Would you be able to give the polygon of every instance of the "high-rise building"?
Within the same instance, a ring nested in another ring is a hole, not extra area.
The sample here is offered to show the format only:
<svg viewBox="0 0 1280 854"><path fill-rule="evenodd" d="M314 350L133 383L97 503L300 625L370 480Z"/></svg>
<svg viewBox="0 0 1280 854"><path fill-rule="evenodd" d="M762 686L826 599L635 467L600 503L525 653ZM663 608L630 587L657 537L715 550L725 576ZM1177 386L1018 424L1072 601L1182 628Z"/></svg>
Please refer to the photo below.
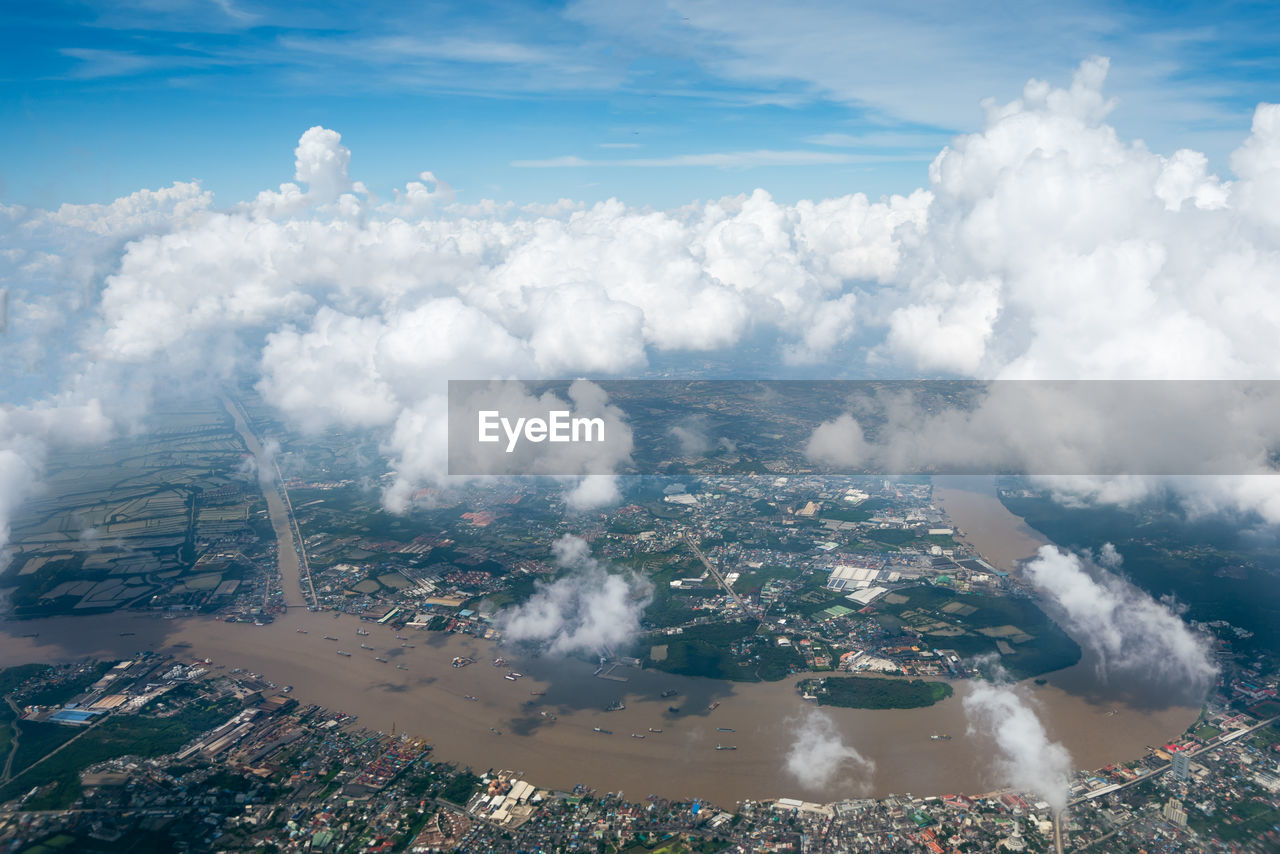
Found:
<svg viewBox="0 0 1280 854"><path fill-rule="evenodd" d="M1184 782L1189 779L1190 771L1190 756L1185 752L1173 753L1171 767L1174 778L1179 781Z"/></svg>
<svg viewBox="0 0 1280 854"><path fill-rule="evenodd" d="M1172 797L1165 805L1163 809L1163 816L1167 821L1180 827L1185 827L1187 823L1187 816L1180 800Z"/></svg>

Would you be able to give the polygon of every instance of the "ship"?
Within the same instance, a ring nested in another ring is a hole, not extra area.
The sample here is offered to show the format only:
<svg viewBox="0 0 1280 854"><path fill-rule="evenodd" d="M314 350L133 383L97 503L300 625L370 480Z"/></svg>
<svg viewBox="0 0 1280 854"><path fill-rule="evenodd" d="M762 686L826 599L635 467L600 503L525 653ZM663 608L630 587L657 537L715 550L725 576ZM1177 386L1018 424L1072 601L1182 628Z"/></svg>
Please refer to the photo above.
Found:
<svg viewBox="0 0 1280 854"><path fill-rule="evenodd" d="M479 700L473 695L465 695L464 699L475 702Z"/></svg>
<svg viewBox="0 0 1280 854"><path fill-rule="evenodd" d="M717 731L724 732L729 732L731 733L737 731L733 728L721 727L717 727Z"/></svg>
<svg viewBox="0 0 1280 854"><path fill-rule="evenodd" d="M452 660L451 665L456 668L464 667L470 664L473 660L469 658L459 657L454 657Z"/></svg>
<svg viewBox="0 0 1280 854"><path fill-rule="evenodd" d="M120 631L119 636L124 637L133 636L137 633L133 632L121 632Z"/></svg>
<svg viewBox="0 0 1280 854"><path fill-rule="evenodd" d="M371 633L362 628L356 630L356 634L360 636L367 636Z"/></svg>
<svg viewBox="0 0 1280 854"><path fill-rule="evenodd" d="M403 648L411 648L409 649L415 648L414 645L406 643L402 643L399 645Z"/></svg>
<svg viewBox="0 0 1280 854"><path fill-rule="evenodd" d="M323 639L330 641L335 641L339 640L336 637L332 636L325 635Z"/></svg>
<svg viewBox="0 0 1280 854"><path fill-rule="evenodd" d="M719 751L722 750L736 750L738 747L731 745L722 745L718 744L715 749Z"/></svg>
<svg viewBox="0 0 1280 854"><path fill-rule="evenodd" d="M395 638L399 640L406 640L408 639L404 636L399 635L395 635Z"/></svg>
<svg viewBox="0 0 1280 854"><path fill-rule="evenodd" d="M718 701L712 703L708 705L707 710L709 711L713 711L719 707L720 703Z"/></svg>
<svg viewBox="0 0 1280 854"><path fill-rule="evenodd" d="M371 646L363 643L360 644L360 645L362 649L371 650L375 648Z"/></svg>
<svg viewBox="0 0 1280 854"><path fill-rule="evenodd" d="M679 707L669 706L667 711L672 714L677 714L681 711Z"/></svg>
<svg viewBox="0 0 1280 854"><path fill-rule="evenodd" d="M617 700L605 708L605 711L610 711L608 712L623 710L626 708L625 703L621 700Z"/></svg>
<svg viewBox="0 0 1280 854"><path fill-rule="evenodd" d="M948 734L934 734L929 738L936 741L949 741L952 737Z"/></svg>
<svg viewBox="0 0 1280 854"><path fill-rule="evenodd" d="M535 690L530 692L532 696L540 696L545 695L546 691Z"/></svg>
<svg viewBox="0 0 1280 854"><path fill-rule="evenodd" d="M603 734L607 734L611 735L612 731L601 728L597 726L598 727L593 727L593 731L597 733Z"/></svg>
<svg viewBox="0 0 1280 854"><path fill-rule="evenodd" d="M296 633L303 634L307 634L308 632L307 630L302 628L298 628L297 630L296 628Z"/></svg>
<svg viewBox="0 0 1280 854"><path fill-rule="evenodd" d="M511 681L517 681L517 677L514 676L510 674L504 675L504 679Z"/></svg>
<svg viewBox="0 0 1280 854"><path fill-rule="evenodd" d="M632 733L631 736L633 738L640 739L644 739L646 736L643 734L636 733Z"/></svg>
<svg viewBox="0 0 1280 854"><path fill-rule="evenodd" d="M679 692L675 689L670 689L663 691L660 695L661 698L668 698L677 695Z"/></svg>
<svg viewBox="0 0 1280 854"><path fill-rule="evenodd" d="M663 731L662 729L658 728L654 728L650 727L648 731L651 733L662 733Z"/></svg>
<svg viewBox="0 0 1280 854"><path fill-rule="evenodd" d="M383 663L388 663L388 660L384 658L380 657L375 657L375 661L377 661Z"/></svg>
<svg viewBox="0 0 1280 854"><path fill-rule="evenodd" d="M495 658L492 665L496 667L505 665L506 661L502 658Z"/></svg>
<svg viewBox="0 0 1280 854"><path fill-rule="evenodd" d="M518 672L512 671L508 674L517 678L523 678L523 674Z"/></svg>
<svg viewBox="0 0 1280 854"><path fill-rule="evenodd" d="M343 656L347 657L351 657L351 653L346 651L341 650L337 650L337 654Z"/></svg>
<svg viewBox="0 0 1280 854"><path fill-rule="evenodd" d="M397 663L396 668L400 670L407 670L406 666L402 664L398 664Z"/></svg>

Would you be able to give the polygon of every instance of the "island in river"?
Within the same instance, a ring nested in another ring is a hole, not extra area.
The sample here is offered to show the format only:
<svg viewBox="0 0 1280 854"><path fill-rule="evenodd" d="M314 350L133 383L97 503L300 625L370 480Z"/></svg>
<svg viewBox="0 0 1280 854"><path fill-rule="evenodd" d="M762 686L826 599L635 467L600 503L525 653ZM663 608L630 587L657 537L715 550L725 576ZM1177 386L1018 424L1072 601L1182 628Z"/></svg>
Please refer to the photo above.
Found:
<svg viewBox="0 0 1280 854"><path fill-rule="evenodd" d="M797 683L797 688L806 698L810 697L820 705L859 709L907 709L928 707L949 697L954 693L952 686L943 682L914 679L910 680L868 676L832 676L813 679L804 679Z"/></svg>

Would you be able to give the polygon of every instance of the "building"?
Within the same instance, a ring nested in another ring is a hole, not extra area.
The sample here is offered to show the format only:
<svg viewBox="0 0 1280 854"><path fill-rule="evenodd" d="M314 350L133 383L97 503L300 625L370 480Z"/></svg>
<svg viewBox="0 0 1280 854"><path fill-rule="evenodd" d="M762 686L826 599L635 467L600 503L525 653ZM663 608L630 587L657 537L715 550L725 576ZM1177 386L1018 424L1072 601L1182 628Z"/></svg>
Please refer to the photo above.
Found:
<svg viewBox="0 0 1280 854"><path fill-rule="evenodd" d="M1186 827L1187 821L1187 815L1180 800L1172 797L1165 805L1162 813L1164 818L1171 823L1179 827Z"/></svg>
<svg viewBox="0 0 1280 854"><path fill-rule="evenodd" d="M1020 852L1026 850L1026 842L1021 833L1021 825L1014 821L1011 835L1003 840L999 845L1007 851Z"/></svg>
<svg viewBox="0 0 1280 854"><path fill-rule="evenodd" d="M1190 774L1190 756L1185 752L1173 753L1171 764L1172 773L1175 779L1181 782L1185 782L1189 780Z"/></svg>

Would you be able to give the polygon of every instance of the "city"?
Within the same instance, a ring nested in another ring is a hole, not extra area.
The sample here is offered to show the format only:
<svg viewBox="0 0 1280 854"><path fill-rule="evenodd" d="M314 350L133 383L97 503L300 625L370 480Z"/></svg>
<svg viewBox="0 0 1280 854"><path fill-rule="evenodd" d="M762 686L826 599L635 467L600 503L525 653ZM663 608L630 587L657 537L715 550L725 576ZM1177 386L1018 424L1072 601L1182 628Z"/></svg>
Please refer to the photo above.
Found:
<svg viewBox="0 0 1280 854"><path fill-rule="evenodd" d="M1191 619L1189 626L1212 656L1216 677L1202 706L1160 714L1133 730L1143 706L1093 701L1099 728L1129 718L1112 743L1127 746L1099 767L1072 769L1061 806L1045 791L1005 786L991 772L951 775L959 791L912 791L910 776L857 781L876 761L857 754L815 784L731 765L741 784L685 792L650 773L655 792L618 791L607 768L574 780L595 754L658 769L700 742L710 769L777 751L742 704L789 703L796 708L881 711L949 709L956 690L1013 678L1050 705L1056 672L1071 673L1090 652L1050 618L1031 574L976 547L1000 528L971 533L948 514L970 514L962 491L917 479L759 475L640 479L631 502L587 518L556 513L559 492L533 481L456 491L415 526L385 517L342 465L312 469L288 451L258 484L248 410L227 406L194 411L240 429L246 441L234 464L198 477L181 526L141 525L162 547L189 541L198 555L183 574L141 576L162 589L85 614L95 589L74 572L46 572L69 547L37 524L16 526L17 578L43 582L12 631L34 646L57 620L113 619L115 647L166 649L52 667L23 665L4 671L13 736L4 770L5 839L54 849L80 839L216 849L339 850L711 850L1081 850L1091 845L1261 851L1273 844L1280 786L1276 658L1251 630L1223 619ZM346 656L357 679L372 670L382 690L408 691L443 709L435 718L415 718L389 694L376 710L314 702L288 673L247 672L232 651L202 658L203 644L171 633L189 622L241 633L276 632L271 645L295 657ZM582 567L577 559L609 566L636 624L625 648L589 639L560 659L510 615ZM970 715L908 737L910 755L946 757L990 742ZM525 761L520 742L559 732L585 744L586 763ZM1037 496L1011 482L999 492L967 500L1016 506ZM470 734L433 691L446 691L477 734ZM377 714L401 715L403 731L367 720ZM144 444L193 441L169 430ZM145 538L117 550L135 561ZM588 554L567 560L566 542ZM106 524L129 523L118 509ZM216 436L201 425L187 435Z"/></svg>

